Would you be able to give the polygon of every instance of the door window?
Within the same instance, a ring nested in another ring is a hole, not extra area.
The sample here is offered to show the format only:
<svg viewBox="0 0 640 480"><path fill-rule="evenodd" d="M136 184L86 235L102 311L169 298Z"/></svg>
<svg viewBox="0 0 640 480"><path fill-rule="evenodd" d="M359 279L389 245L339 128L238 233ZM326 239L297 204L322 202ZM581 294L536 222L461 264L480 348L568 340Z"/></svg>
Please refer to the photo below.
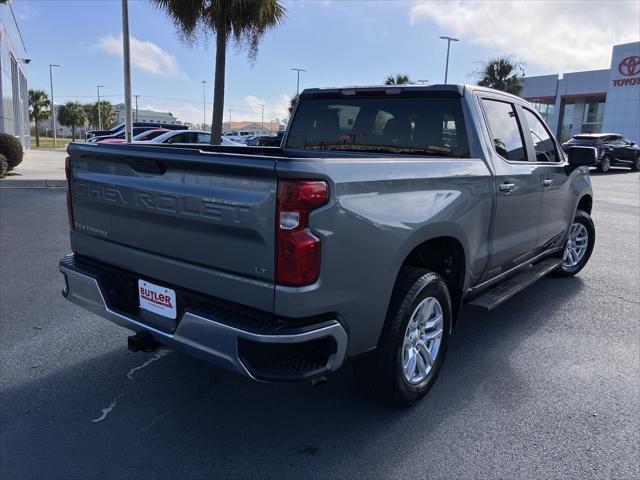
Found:
<svg viewBox="0 0 640 480"><path fill-rule="evenodd" d="M554 142L550 134L545 126L534 113L524 107L525 117L528 125L532 142L535 150L536 160L538 162L559 162L560 158Z"/></svg>
<svg viewBox="0 0 640 480"><path fill-rule="evenodd" d="M495 100L483 99L483 103L485 110L494 146L496 152L504 158L511 161L527 161L522 132L514 105L510 103Z"/></svg>

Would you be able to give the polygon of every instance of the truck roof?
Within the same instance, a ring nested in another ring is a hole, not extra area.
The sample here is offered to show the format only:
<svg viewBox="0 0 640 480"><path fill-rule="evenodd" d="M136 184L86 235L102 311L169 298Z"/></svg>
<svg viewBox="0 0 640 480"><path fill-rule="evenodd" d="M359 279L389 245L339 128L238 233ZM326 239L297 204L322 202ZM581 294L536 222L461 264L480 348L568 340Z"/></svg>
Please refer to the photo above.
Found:
<svg viewBox="0 0 640 480"><path fill-rule="evenodd" d="M465 91L484 91L493 93L497 93L523 101L523 99L514 95L508 93L485 87L467 84L433 84L435 85L417 83L419 84L385 85L353 86L322 88L310 88L306 89L301 92L301 97L328 94L354 95L358 93L376 93L397 94L405 92L445 92L452 93L464 96Z"/></svg>

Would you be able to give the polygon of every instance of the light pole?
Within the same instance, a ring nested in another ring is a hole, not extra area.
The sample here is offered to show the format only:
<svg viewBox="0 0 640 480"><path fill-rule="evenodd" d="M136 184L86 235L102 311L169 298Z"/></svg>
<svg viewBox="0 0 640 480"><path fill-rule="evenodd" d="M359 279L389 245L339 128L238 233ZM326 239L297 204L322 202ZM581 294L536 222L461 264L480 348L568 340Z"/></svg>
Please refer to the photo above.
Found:
<svg viewBox="0 0 640 480"><path fill-rule="evenodd" d="M125 118L125 141L129 144L132 140L132 119L131 96L131 80L130 57L130 41L129 32L128 9L128 0L122 0L122 27L123 49L124 90Z"/></svg>
<svg viewBox="0 0 640 480"><path fill-rule="evenodd" d="M133 97L135 97L135 116L134 118L137 123L138 120L138 97L141 95L137 94L134 94Z"/></svg>
<svg viewBox="0 0 640 480"><path fill-rule="evenodd" d="M260 104L261 110L261 127L264 131L264 107L267 105L263 104Z"/></svg>
<svg viewBox="0 0 640 480"><path fill-rule="evenodd" d="M55 64L50 64L50 84L51 96L52 116L53 138L53 144L55 148L57 146L56 129L56 116L54 98L53 84L52 75L52 67L61 67L61 65Z"/></svg>
<svg viewBox="0 0 640 480"><path fill-rule="evenodd" d="M298 97L299 93L300 77L300 72L306 72L307 70L299 68L292 68L290 69L297 72L297 85L296 94Z"/></svg>
<svg viewBox="0 0 640 480"><path fill-rule="evenodd" d="M201 83L202 83L203 91L203 122L202 129L204 129L206 124L206 80L202 80Z"/></svg>
<svg viewBox="0 0 640 480"><path fill-rule="evenodd" d="M100 94L100 88L104 88L104 86L102 85L97 85L97 100L98 120L98 130L102 130L101 115Z"/></svg>
<svg viewBox="0 0 640 480"><path fill-rule="evenodd" d="M441 36L438 38L445 40L447 40L447 50L446 59L445 74L445 78L444 83L447 84L448 76L448 67L449 61L450 45L452 41L456 42L460 40L458 39L447 36Z"/></svg>

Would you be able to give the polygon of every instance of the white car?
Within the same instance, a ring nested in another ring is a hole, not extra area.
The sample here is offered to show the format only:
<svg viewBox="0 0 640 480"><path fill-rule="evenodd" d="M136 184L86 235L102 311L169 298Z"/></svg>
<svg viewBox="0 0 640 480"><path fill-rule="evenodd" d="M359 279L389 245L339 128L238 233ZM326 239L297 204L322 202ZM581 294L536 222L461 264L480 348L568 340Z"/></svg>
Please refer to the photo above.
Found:
<svg viewBox="0 0 640 480"><path fill-rule="evenodd" d="M197 144L210 144L211 138L211 133L206 131L192 130L178 130L167 132L145 143L174 143ZM220 146L246 146L244 145L233 141L223 136Z"/></svg>
<svg viewBox="0 0 640 480"><path fill-rule="evenodd" d="M245 144L248 138L251 137L255 136L254 132L248 131L240 131L236 132L230 133L222 136L230 140L238 143Z"/></svg>

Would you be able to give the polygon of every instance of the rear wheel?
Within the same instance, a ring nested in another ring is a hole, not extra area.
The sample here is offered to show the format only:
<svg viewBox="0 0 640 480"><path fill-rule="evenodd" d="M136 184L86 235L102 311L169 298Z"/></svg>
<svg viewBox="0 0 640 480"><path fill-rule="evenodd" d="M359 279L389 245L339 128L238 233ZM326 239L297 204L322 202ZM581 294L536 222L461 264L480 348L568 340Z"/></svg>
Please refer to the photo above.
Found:
<svg viewBox="0 0 640 480"><path fill-rule="evenodd" d="M565 247L562 253L562 263L554 272L555 275L564 277L576 275L586 264L591 256L595 241L595 227L588 213L578 210L571 226Z"/></svg>
<svg viewBox="0 0 640 480"><path fill-rule="evenodd" d="M601 172L605 173L609 171L611 166L611 160L609 156L604 156L601 160L597 168Z"/></svg>
<svg viewBox="0 0 640 480"><path fill-rule="evenodd" d="M451 323L451 301L446 284L438 274L421 269L411 268L403 268L393 294L386 322L376 351L364 358L358 359L354 362L354 371L358 379L363 382L368 389L384 400L402 406L409 406L424 396L434 383L443 362L447 348Z"/></svg>

